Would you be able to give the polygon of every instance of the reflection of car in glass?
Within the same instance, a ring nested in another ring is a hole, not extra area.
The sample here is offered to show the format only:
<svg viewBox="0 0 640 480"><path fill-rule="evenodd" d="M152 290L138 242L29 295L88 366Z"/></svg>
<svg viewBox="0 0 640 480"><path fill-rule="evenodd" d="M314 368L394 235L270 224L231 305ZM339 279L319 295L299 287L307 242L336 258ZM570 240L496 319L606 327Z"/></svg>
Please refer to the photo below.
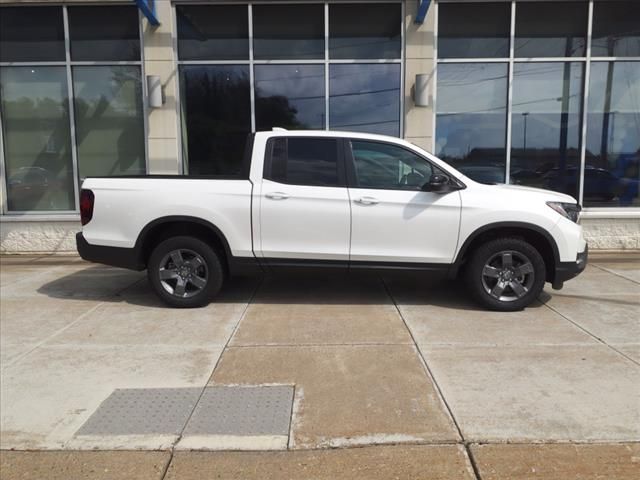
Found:
<svg viewBox="0 0 640 480"><path fill-rule="evenodd" d="M505 166L495 166L467 165L465 166L459 166L458 170L470 178L480 183L489 185L496 184L505 183Z"/></svg>
<svg viewBox="0 0 640 480"><path fill-rule="evenodd" d="M624 188L621 180L606 169L598 168L587 166L584 173L584 193L585 199L595 199L609 201L621 194ZM577 190L576 183L579 176L579 172L577 167L571 167L564 169L554 168L543 175L544 187L553 190L564 190L569 189ZM627 181L634 181L628 178Z"/></svg>
<svg viewBox="0 0 640 480"><path fill-rule="evenodd" d="M46 196L55 182L55 176L45 169L40 167L22 167L9 177L8 184L9 197L16 202L37 202Z"/></svg>

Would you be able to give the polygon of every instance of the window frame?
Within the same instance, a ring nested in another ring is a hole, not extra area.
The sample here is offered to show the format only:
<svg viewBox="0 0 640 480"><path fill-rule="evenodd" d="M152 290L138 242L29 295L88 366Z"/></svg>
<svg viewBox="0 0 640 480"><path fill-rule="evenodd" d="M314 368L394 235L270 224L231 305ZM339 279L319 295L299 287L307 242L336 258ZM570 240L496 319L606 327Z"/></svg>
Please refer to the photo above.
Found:
<svg viewBox="0 0 640 480"><path fill-rule="evenodd" d="M4 128L0 128L0 171L3 180L2 191L2 207L0 214L3 218L23 217L27 220L32 219L45 218L78 219L80 210L79 205L80 184L77 139L75 117L75 100L73 80L73 66L115 66L119 65L136 66L140 67L142 95L142 116L144 137L143 141L145 161L144 166L147 173L149 172L148 133L148 97L144 58L144 50L142 16L139 10L133 5L123 2L118 2L113 4L93 4L89 3L46 5L40 4L10 4L0 6L0 8L10 7L25 8L54 7L62 9L62 13L64 36L65 59L58 61L32 62L0 62L0 67L58 66L64 67L66 71L70 134L73 178L74 178L73 189L75 208L71 210L38 210L20 211L8 209L8 196L4 139ZM121 61L75 61L71 59L71 39L68 9L77 7L108 8L112 6L129 6L136 9L140 55L139 60ZM4 125L2 118L2 113L0 110L0 125Z"/></svg>
<svg viewBox="0 0 640 480"><path fill-rule="evenodd" d="M319 188L347 188L347 175L345 169L345 149L344 147L345 139L340 137L305 135L277 135L268 139L266 144L262 175L262 180L267 180L278 184L296 186ZM326 185L316 185L304 183L297 183L277 181L271 178L272 165L273 159L273 149L276 141L282 139L286 140L295 139L328 140L336 142L336 156L337 184L332 186Z"/></svg>
<svg viewBox="0 0 640 480"><path fill-rule="evenodd" d="M423 190L419 189L389 188L379 188L367 186L362 186L358 185L357 175L355 162L355 158L353 152L352 142L366 142L389 146L403 150L419 158L429 165L433 171L437 171L449 177L452 183L464 188L464 184L455 176L444 170L428 158L413 150L402 145L386 141L363 138L351 137L343 137L344 151L345 167L348 188L353 189L380 190L386 191L423 192Z"/></svg>
<svg viewBox="0 0 640 480"><path fill-rule="evenodd" d="M435 3L434 36L434 59L435 65L433 77L433 82L437 86L438 65L452 63L508 63L508 93L506 119L507 124L506 141L505 183L509 183L511 167L513 101L514 65L518 63L555 62L576 62L584 64L582 89L580 145L579 158L578 196L577 201L580 205L584 205L584 181L586 164L587 122L589 94L590 69L592 62L613 61L619 61L640 62L640 56L613 56L615 57L591 55L592 40L595 6L597 2L607 0L585 0L588 9L587 18L587 31L585 55L577 57L536 57L528 58L515 56L515 34L517 5L523 0L485 0L489 2L503 1L510 6L510 15L509 56L497 58L491 57L461 58L439 58L438 51L438 15L440 4L461 3L465 0L441 0ZM591 213L598 218L605 214L618 213L623 216L636 215L640 214L640 207L636 206L623 207L614 205L607 207L583 207L583 213L587 217ZM437 88L434 87L432 111L432 128L433 148L435 154L435 145L437 121Z"/></svg>

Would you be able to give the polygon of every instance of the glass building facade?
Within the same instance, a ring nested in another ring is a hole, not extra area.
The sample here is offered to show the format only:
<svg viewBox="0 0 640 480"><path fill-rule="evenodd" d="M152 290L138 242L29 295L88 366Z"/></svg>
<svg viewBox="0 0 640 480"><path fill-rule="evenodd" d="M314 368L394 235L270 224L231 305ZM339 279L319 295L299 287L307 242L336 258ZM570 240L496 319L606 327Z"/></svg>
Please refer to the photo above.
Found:
<svg viewBox="0 0 640 480"><path fill-rule="evenodd" d="M436 139L434 153L475 179L486 182L506 182L555 190L574 196L586 207L640 207L640 1L596 1L441 3L438 8L437 46Z"/></svg>
<svg viewBox="0 0 640 480"><path fill-rule="evenodd" d="M272 128L350 130L404 137L413 140L478 181L536 186L568 193L593 211L640 211L640 2L635 0L481 1L433 0L425 26L413 25L416 3L403 1L197 2L159 2L162 26L151 29L132 2L33 5L18 1L0 7L0 99L2 190L2 217L61 215L78 216L78 188L84 177L159 173L238 176L247 134ZM165 104L159 111L149 107L145 77L162 66ZM414 74L425 73L431 76L429 107L413 105Z"/></svg>

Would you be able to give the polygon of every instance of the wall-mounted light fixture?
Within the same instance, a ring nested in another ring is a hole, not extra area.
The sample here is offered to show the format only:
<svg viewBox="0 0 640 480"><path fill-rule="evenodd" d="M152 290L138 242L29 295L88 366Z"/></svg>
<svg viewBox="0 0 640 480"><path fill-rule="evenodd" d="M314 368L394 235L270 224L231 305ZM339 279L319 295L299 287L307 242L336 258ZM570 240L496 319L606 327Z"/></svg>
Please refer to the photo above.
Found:
<svg viewBox="0 0 640 480"><path fill-rule="evenodd" d="M160 108L164 103L164 94L161 80L159 75L149 75L146 77L147 81L148 104L150 108Z"/></svg>
<svg viewBox="0 0 640 480"><path fill-rule="evenodd" d="M416 74L415 80L414 91L414 102L416 106L423 107L429 107L429 95L428 86L430 75L426 74Z"/></svg>

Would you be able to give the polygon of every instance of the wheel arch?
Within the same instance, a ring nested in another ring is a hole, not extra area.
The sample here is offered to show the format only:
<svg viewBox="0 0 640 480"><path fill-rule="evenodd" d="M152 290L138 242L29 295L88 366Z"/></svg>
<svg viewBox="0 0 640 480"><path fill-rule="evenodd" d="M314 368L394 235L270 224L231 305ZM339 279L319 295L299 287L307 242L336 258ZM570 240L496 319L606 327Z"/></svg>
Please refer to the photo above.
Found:
<svg viewBox="0 0 640 480"><path fill-rule="evenodd" d="M153 220L144 227L139 234L134 248L139 262L146 267L151 251L161 242L171 237L181 235L193 236L204 241L213 247L221 257L221 262L227 273L229 272L232 255L228 240L218 227L204 219L190 216L167 216Z"/></svg>
<svg viewBox="0 0 640 480"><path fill-rule="evenodd" d="M550 233L543 228L536 225L524 222L497 222L480 227L468 236L462 245L450 270L449 277L455 278L473 251L481 245L490 240L497 238L511 237L522 238L536 248L542 256L545 263L546 275L546 280L553 282L556 269L560 262L558 246Z"/></svg>

